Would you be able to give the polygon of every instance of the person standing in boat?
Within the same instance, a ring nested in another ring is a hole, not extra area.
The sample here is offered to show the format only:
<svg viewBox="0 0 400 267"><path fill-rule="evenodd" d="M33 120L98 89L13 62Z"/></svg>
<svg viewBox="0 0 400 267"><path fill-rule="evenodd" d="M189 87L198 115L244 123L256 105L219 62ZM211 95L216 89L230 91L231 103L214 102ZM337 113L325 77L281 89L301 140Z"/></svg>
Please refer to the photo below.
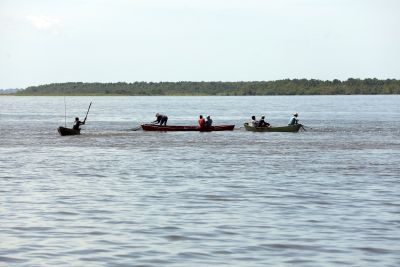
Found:
<svg viewBox="0 0 400 267"><path fill-rule="evenodd" d="M78 132L80 129L80 125L84 125L86 120L86 119L82 122L80 121L78 117L76 117L75 120L73 127L73 130L77 130Z"/></svg>
<svg viewBox="0 0 400 267"><path fill-rule="evenodd" d="M151 123L159 123L161 127L162 125L166 126L168 119L169 118L165 115L158 113L154 116L156 116L156 120Z"/></svg>
<svg viewBox="0 0 400 267"><path fill-rule="evenodd" d="M206 123L206 122L202 115L200 115L199 118L198 123L200 128L204 128Z"/></svg>
<svg viewBox="0 0 400 267"><path fill-rule="evenodd" d="M294 113L292 118L290 120L288 125L297 125L299 120L298 119L298 113L296 113L298 112Z"/></svg>
<svg viewBox="0 0 400 267"><path fill-rule="evenodd" d="M205 127L211 127L212 125L213 120L209 117L211 116L207 116L206 122L205 123Z"/></svg>
<svg viewBox="0 0 400 267"><path fill-rule="evenodd" d="M265 121L265 116L262 116L260 120L257 125L259 127L269 127L270 125L269 123Z"/></svg>

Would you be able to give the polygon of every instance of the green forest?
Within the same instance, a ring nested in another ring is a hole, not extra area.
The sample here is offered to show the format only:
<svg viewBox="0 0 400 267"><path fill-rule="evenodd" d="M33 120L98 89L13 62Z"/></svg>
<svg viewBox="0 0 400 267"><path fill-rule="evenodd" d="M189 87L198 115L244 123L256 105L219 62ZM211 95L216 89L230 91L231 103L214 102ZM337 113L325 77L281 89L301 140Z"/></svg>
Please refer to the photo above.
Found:
<svg viewBox="0 0 400 267"><path fill-rule="evenodd" d="M314 79L288 79L272 81L229 82L192 82L188 81L174 82L141 82L127 83L123 82L113 83L85 83L79 82L57 83L29 87L16 93L16 95L221 95L226 96L231 95L341 95L364 94L400 94L400 81L395 79L388 79L384 80L374 79L356 79L350 78L345 81L341 81L336 79L331 81L327 80L323 81Z"/></svg>

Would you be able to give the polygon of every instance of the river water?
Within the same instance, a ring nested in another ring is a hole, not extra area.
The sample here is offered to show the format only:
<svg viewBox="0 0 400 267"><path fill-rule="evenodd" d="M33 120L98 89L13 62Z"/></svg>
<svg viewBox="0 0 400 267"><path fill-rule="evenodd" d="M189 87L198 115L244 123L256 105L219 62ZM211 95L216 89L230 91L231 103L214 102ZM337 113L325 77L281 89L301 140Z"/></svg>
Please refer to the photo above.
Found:
<svg viewBox="0 0 400 267"><path fill-rule="evenodd" d="M84 117L89 102L94 101L81 136L60 137L56 128L64 123L64 97L0 97L0 266L400 266L400 95L389 96L276 96L254 97L66 97L67 123L70 127L75 116ZM215 124L236 124L235 131L206 133L194 132L156 132L130 131L141 123L153 120L156 112L167 113L170 124L196 124L198 114L211 115ZM241 125L253 115L266 115L271 125L286 125L292 112L300 112L299 121L309 127L298 133L255 133L245 131Z"/></svg>

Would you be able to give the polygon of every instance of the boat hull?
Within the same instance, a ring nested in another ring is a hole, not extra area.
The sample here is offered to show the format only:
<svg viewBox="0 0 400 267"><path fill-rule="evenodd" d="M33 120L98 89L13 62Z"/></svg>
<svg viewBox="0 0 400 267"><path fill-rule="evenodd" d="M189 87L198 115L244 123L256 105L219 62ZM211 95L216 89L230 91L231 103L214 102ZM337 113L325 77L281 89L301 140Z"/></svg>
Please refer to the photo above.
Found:
<svg viewBox="0 0 400 267"><path fill-rule="evenodd" d="M58 131L61 136L76 135L80 135L80 130L76 130L68 128L62 127L60 126L58 129Z"/></svg>
<svg viewBox="0 0 400 267"><path fill-rule="evenodd" d="M233 130L235 125L219 125L203 128L197 127L199 126L179 126L173 125L163 126L151 124L145 124L141 125L142 129L146 131L198 131L202 132L221 131L231 131Z"/></svg>
<svg viewBox="0 0 400 267"><path fill-rule="evenodd" d="M248 124L250 123L244 123L244 126L247 131L260 132L298 132L299 130L302 126L301 124L292 125L275 127L255 127Z"/></svg>

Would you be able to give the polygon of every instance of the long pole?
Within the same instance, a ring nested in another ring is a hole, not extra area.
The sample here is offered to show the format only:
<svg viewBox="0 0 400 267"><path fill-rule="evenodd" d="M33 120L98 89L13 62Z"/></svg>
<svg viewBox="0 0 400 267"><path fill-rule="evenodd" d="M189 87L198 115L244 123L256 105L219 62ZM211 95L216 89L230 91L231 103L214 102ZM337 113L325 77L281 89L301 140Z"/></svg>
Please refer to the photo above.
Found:
<svg viewBox="0 0 400 267"><path fill-rule="evenodd" d="M92 103L91 101L87 111L84 121L85 122L87 118L90 108L92 104Z"/></svg>
<svg viewBox="0 0 400 267"><path fill-rule="evenodd" d="M66 127L66 99L64 95L64 99L65 111L65 129Z"/></svg>

